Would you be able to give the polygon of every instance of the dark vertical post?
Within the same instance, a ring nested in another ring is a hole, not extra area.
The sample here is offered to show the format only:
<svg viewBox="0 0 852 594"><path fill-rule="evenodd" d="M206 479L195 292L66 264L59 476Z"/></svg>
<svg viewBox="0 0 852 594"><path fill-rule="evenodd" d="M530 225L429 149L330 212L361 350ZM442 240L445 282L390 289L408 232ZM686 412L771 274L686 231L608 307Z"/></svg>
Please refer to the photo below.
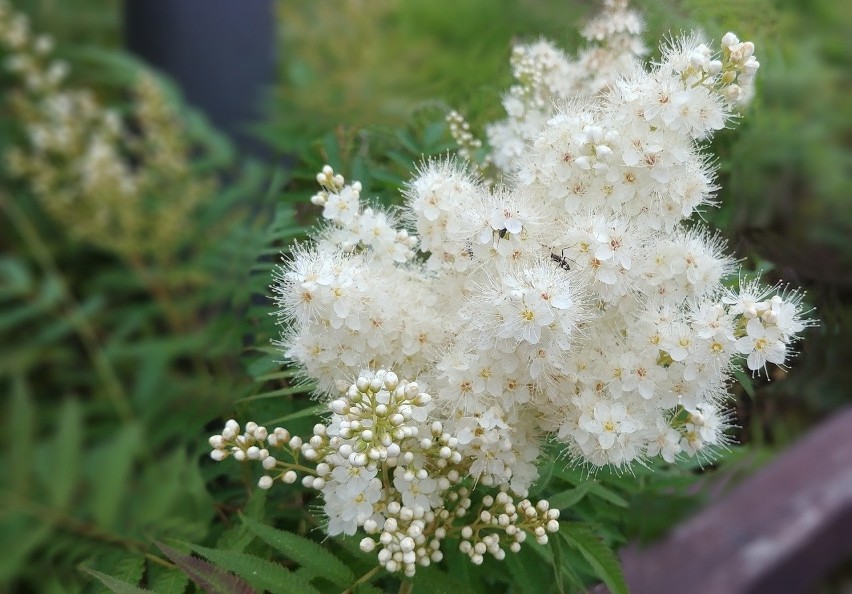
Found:
<svg viewBox="0 0 852 594"><path fill-rule="evenodd" d="M259 155L263 154L263 146L247 129L261 120L264 92L274 81L274 41L275 23L272 0L125 0L125 36L127 47L155 67L165 72L177 81L189 103L203 111L214 124L233 139L238 148Z"/></svg>

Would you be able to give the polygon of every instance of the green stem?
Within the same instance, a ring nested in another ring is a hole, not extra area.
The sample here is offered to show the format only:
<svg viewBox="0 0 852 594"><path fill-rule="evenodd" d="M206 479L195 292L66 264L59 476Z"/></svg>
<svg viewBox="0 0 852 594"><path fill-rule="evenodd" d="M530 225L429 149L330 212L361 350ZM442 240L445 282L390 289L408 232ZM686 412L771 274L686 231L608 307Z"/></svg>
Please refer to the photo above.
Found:
<svg viewBox="0 0 852 594"><path fill-rule="evenodd" d="M350 587L344 590L342 594L352 594L357 586L363 583L367 582L375 576L382 568L381 566L376 566L356 580Z"/></svg>

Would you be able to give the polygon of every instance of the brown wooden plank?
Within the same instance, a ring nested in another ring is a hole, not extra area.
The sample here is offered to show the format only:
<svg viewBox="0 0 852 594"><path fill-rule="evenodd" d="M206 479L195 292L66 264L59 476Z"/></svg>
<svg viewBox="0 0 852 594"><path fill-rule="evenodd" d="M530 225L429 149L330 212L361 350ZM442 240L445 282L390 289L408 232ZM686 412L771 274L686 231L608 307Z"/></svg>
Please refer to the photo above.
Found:
<svg viewBox="0 0 852 594"><path fill-rule="evenodd" d="M751 477L690 519L675 528L665 539L647 548L629 547L621 554L628 583L634 594L662 594L687 592L691 594L793 594L810 592L832 567L852 554L852 408L836 414Z"/></svg>

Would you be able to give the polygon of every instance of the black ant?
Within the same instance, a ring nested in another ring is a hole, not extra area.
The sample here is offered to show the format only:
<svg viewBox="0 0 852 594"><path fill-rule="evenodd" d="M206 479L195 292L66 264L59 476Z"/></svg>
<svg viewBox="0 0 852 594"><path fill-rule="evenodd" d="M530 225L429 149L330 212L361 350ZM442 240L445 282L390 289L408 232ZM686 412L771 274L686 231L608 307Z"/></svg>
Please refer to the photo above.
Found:
<svg viewBox="0 0 852 594"><path fill-rule="evenodd" d="M570 271L569 259L563 255L558 255L554 253L550 253L550 259L558 264L560 268L566 271ZM561 252L564 253L564 248Z"/></svg>

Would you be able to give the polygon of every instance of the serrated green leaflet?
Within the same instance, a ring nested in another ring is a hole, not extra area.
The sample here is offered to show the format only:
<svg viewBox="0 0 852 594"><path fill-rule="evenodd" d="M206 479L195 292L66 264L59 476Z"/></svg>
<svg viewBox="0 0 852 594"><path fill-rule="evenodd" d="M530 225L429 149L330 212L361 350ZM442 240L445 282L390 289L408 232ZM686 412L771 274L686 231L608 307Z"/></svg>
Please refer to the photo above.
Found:
<svg viewBox="0 0 852 594"><path fill-rule="evenodd" d="M143 589L104 573L94 570L86 568L82 568L82 570L98 579L102 583L110 590L116 594L152 594L152 590Z"/></svg>
<svg viewBox="0 0 852 594"><path fill-rule="evenodd" d="M318 544L304 537L268 526L246 516L241 516L242 522L263 540L287 557L303 566L316 570L319 574L338 586L349 586L355 579L352 572L346 565L327 550Z"/></svg>
<svg viewBox="0 0 852 594"><path fill-rule="evenodd" d="M161 543L156 543L162 552L183 571L200 587L209 594L256 594L255 590L244 580L199 558L187 554Z"/></svg>
<svg viewBox="0 0 852 594"><path fill-rule="evenodd" d="M559 535L564 538L568 545L578 550L583 557L590 565L597 575L606 585L612 594L628 594L629 590L619 561L614 552L602 542L596 536L585 524L563 522L560 527Z"/></svg>
<svg viewBox="0 0 852 594"><path fill-rule="evenodd" d="M309 584L301 580L280 564L251 555L239 552L219 550L186 543L187 545L221 568L232 572L241 577L258 589L267 591L273 594L317 594L317 590Z"/></svg>

